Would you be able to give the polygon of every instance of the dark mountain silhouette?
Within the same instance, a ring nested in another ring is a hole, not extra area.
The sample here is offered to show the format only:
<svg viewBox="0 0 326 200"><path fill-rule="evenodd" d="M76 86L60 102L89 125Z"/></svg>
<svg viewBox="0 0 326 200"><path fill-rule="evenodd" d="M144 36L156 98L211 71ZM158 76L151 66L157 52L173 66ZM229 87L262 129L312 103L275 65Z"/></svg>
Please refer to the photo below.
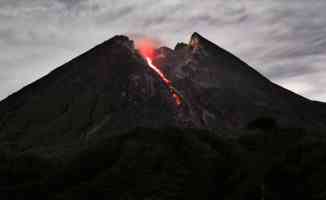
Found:
<svg viewBox="0 0 326 200"><path fill-rule="evenodd" d="M189 100L190 108L199 120L197 124L204 128L241 128L251 121L261 117L267 117L274 118L281 127L310 127L318 128L325 126L325 104L311 101L300 96L273 83L242 61L233 55L207 40L195 32L191 38L189 45L177 46L175 52L171 51L164 60L172 61L167 64L171 70L170 74L178 88Z"/></svg>
<svg viewBox="0 0 326 200"><path fill-rule="evenodd" d="M163 47L156 49L153 59L154 65L159 67L171 81L171 85L164 83L158 74L153 71L129 38L125 36L116 36L86 52L0 102L0 194L2 199L184 199L325 199L325 152L326 104L309 100L275 84L235 56L194 32L188 44L178 43L174 49ZM178 94L181 99L181 105L176 104L173 94Z"/></svg>
<svg viewBox="0 0 326 200"><path fill-rule="evenodd" d="M91 135L100 133L102 129L117 131L129 129L139 126L157 128L169 126L202 128L206 129L227 128L232 129L245 127L250 122L261 117L269 117L275 119L279 126L284 127L319 128L326 127L326 104L311 101L293 93L271 82L241 60L194 32L188 44L178 44L174 50L164 47L158 49L154 61L167 75L173 81L172 85L179 91L184 98L182 106L176 106L168 91L160 79L150 68L134 47L133 42L124 36L116 36L53 71L46 76L10 96L0 103L0 128L1 138L7 138L34 142L39 139L41 143L43 137L59 139L63 137L70 137L87 138Z"/></svg>

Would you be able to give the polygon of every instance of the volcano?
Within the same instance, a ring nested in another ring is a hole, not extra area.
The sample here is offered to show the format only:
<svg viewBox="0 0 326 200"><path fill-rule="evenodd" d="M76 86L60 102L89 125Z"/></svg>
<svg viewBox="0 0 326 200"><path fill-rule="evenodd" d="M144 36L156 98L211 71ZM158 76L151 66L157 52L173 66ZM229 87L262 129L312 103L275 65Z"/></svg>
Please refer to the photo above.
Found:
<svg viewBox="0 0 326 200"><path fill-rule="evenodd" d="M0 103L0 133L2 140L9 139L35 142L42 141L44 137L48 139L53 137L57 139L68 137L88 138L106 132L116 132L128 130L137 127L159 128L168 127L195 128L212 130L219 129L242 129L247 127L250 122L260 118L270 118L276 121L279 127L287 128L291 127L321 129L326 126L326 104L309 100L273 83L248 65L230 53L194 32L191 37L189 43L178 43L174 49L162 47L156 49L149 47L137 49L132 41L127 36L116 36L56 69L47 75L8 97Z"/></svg>
<svg viewBox="0 0 326 200"><path fill-rule="evenodd" d="M4 184L16 199L22 199L15 196L25 190L28 184L19 184L30 180L33 186L42 188L47 191L61 182L64 186L59 191L64 195L69 185L69 193L81 188L76 194L83 194L103 183L103 190L108 191L110 199L130 199L127 194L144 199L151 190L155 195L164 190L167 199L210 199L203 196L222 197L229 195L243 195L250 190L254 195L269 190L283 189L278 182L273 182L275 177L282 179L287 188L293 187L293 194L303 189L297 188L299 179L295 179L295 184L289 181L293 174L287 176L277 175L280 171L271 171L270 182L262 184L258 178L242 181L241 178L257 172L253 177L264 177L272 165L263 159L271 152L279 152L281 160L274 159L276 168L288 157L281 153L288 151L295 158L302 158L288 149L296 140L301 150L301 143L295 133L292 140L286 138L271 140L263 140L253 157L250 153L238 154L240 150L248 147L236 147L236 151L208 132L216 133L222 130L229 134L234 134L255 127L255 123L265 120L274 129L326 130L326 104L307 99L275 84L240 59L195 32L188 43L179 43L172 49L165 47L154 48L150 46L142 49L126 36L118 35L86 52L0 102L0 163L10 163L0 168L1 174L12 177ZM18 157L27 153L32 153L56 160L70 160L65 165L64 171L55 171L60 167L46 168L45 162L23 157L21 162L27 165L15 164ZM254 164L260 163L259 168L251 168L245 163L241 169L235 168L242 162L240 157L246 157ZM18 152L11 161L7 155L3 157L2 148L7 152ZM35 183L35 176L40 177L43 169L47 171L44 180ZM100 138L110 138L105 143L97 144ZM171 128L177 128L176 134L171 134ZM41 171L34 171L36 165L40 167ZM74 196L67 192L67 200ZM17 177L13 190L10 186ZM197 132L188 134L189 130L198 130ZM45 194L58 194L58 190ZM18 170L21 176L14 176ZM262 152L263 157L255 158ZM19 171L20 166L28 167ZM105 185L107 180L113 185ZM234 197L227 199L247 199ZM26 170L30 165L32 172ZM74 198L82 199L88 195ZM250 152L254 146L250 143ZM320 186L316 180L316 189ZM181 194L178 198L172 194ZM321 154L318 145L317 151Z"/></svg>

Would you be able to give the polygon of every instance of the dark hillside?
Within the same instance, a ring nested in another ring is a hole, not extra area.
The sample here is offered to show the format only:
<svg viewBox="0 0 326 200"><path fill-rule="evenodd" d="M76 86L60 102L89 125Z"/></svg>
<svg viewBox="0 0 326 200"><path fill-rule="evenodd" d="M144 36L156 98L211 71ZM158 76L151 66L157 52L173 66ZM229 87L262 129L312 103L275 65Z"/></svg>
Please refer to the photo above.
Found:
<svg viewBox="0 0 326 200"><path fill-rule="evenodd" d="M72 157L60 161L53 158L43 158L36 154L22 153L18 154L2 151L1 156L0 173L2 178L0 189L2 196L11 199L31 198L36 199L138 199L263 199L325 199L326 168L326 137L320 134L298 130L251 131L215 133L202 130L189 129L185 130L170 128L159 130L139 128L113 137L99 138L95 141L85 145ZM242 135L228 138L219 135Z"/></svg>

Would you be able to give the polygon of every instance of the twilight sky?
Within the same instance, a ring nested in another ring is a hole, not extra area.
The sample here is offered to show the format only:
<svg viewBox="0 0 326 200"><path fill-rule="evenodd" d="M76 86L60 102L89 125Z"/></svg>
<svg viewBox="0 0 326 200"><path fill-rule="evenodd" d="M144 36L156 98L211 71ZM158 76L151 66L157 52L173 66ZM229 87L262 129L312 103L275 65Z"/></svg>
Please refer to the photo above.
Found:
<svg viewBox="0 0 326 200"><path fill-rule="evenodd" d="M188 42L190 35L195 31L236 55L276 83L307 97L315 100L326 101L326 0L215 0L163 0L159 1L155 0L0 0L0 46L2 50L0 56L0 99L4 98L25 85L35 80L87 50L117 34L126 34L131 36L144 35L160 40L165 46L173 47L179 41Z"/></svg>

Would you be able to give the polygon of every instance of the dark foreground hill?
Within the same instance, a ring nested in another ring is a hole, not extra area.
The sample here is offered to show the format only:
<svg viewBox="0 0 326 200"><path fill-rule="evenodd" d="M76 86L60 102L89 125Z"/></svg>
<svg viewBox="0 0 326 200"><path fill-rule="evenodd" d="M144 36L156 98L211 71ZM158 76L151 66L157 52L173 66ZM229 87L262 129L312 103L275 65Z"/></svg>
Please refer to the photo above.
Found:
<svg viewBox="0 0 326 200"><path fill-rule="evenodd" d="M79 147L77 152L71 156L56 158L42 157L38 154L29 152L13 153L2 150L0 157L0 189L1 199L54 199L58 200L83 199L119 199L123 200L136 199L225 199L236 200L240 199L249 200L259 199L284 200L293 199L300 200L317 199L321 200L326 198L325 188L326 178L326 138L324 134L296 130L250 131L227 131L211 132L203 130L166 128L162 130L137 128L134 130L110 137L99 138L89 143Z"/></svg>

